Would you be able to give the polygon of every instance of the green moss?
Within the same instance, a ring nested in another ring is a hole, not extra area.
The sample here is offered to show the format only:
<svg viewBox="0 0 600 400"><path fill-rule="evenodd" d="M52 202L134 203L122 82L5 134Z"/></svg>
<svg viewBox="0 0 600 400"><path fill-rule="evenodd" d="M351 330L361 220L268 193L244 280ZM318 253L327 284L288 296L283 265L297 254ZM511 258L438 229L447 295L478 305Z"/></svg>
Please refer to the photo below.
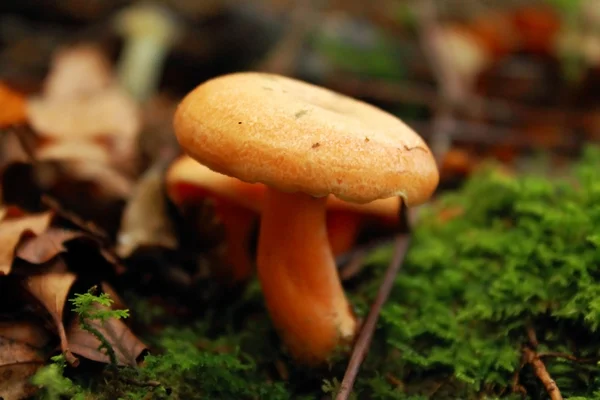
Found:
<svg viewBox="0 0 600 400"><path fill-rule="evenodd" d="M546 391L529 366L521 367L521 347L529 342L528 330L536 333L539 353L561 353L543 357L544 364L566 399L600 399L600 340L600 195L600 149L590 147L568 180L547 179L541 176L510 177L490 168L476 175L458 192L448 194L422 213L405 265L396 279L393 292L382 313L373 343L355 386L356 399L471 399L522 398L512 391L515 377L532 399L547 399ZM264 308L259 285L254 281L242 299L225 309L207 310L207 315L195 322L153 310L143 324L167 323L168 327L156 334L144 337L154 350L140 369L123 369L118 376L104 376L87 381L73 379L81 385L78 391L100 393L96 398L243 399L319 399L338 390L345 364L345 359L315 372L295 367L280 346ZM371 254L366 268L348 284L349 295L361 316L366 314L391 255L392 248L381 248ZM140 298L132 305L132 317L136 319L136 310L152 309ZM449 212L458 210L460 214L449 218Z"/></svg>

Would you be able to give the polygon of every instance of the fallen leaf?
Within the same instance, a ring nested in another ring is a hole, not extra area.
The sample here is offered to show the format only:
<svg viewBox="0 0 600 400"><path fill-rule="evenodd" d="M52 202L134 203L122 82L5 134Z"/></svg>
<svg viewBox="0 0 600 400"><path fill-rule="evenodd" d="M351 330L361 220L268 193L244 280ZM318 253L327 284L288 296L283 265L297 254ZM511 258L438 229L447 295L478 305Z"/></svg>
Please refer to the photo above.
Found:
<svg viewBox="0 0 600 400"><path fill-rule="evenodd" d="M63 322L64 307L70 290L76 279L75 275L71 273L67 273L52 272L46 274L30 276L24 282L24 287L32 296L38 300L51 316L60 339L62 350L68 363L72 365L78 365L78 360L72 354L70 350Z"/></svg>
<svg viewBox="0 0 600 400"><path fill-rule="evenodd" d="M83 232L63 229L59 228L51 228L37 236L25 239L17 248L16 256L32 264L40 264L48 262L59 254L68 251L64 246L64 243L74 239L86 236Z"/></svg>
<svg viewBox="0 0 600 400"><path fill-rule="evenodd" d="M177 240L171 220L167 212L165 196L163 190L163 177L165 166L163 162L158 162L146 171L138 182L123 213L116 252L119 256L125 258L129 256L138 248L155 246L174 250L177 246Z"/></svg>
<svg viewBox="0 0 600 400"><path fill-rule="evenodd" d="M87 321L91 326L101 333L111 346L115 353L116 360L119 365L136 366L138 363L138 358L147 347L137 338L124 322L115 318L111 318L103 322L96 320L91 320ZM71 351L81 356L94 361L106 363L110 363L110 358L105 352L98 350L101 343L99 339L91 333L81 328L79 317L76 317L71 324L67 335ZM99 309L108 309L106 306L94 305Z"/></svg>
<svg viewBox="0 0 600 400"><path fill-rule="evenodd" d="M2 338L23 343L35 348L41 348L49 342L50 338L47 331L34 321L9 321L7 322L0 322L0 338Z"/></svg>
<svg viewBox="0 0 600 400"><path fill-rule="evenodd" d="M0 104L2 105L0 108L0 127L6 127L15 124L26 122L26 101L24 96L8 87L4 83L0 82Z"/></svg>
<svg viewBox="0 0 600 400"><path fill-rule="evenodd" d="M36 214L19 216L10 218L7 213L0 222L0 241L3 245L0 248L0 275L8 275L11 270L17 246L26 235L38 235L45 231L49 226L53 216L53 212L45 212ZM11 207L14 213L16 208Z"/></svg>
<svg viewBox="0 0 600 400"><path fill-rule="evenodd" d="M7 400L16 400L26 398L32 395L36 389L29 382L30 377L43 365L45 358L41 350L49 341L48 333L40 326L34 322L28 321L9 321L0 324L0 398Z"/></svg>

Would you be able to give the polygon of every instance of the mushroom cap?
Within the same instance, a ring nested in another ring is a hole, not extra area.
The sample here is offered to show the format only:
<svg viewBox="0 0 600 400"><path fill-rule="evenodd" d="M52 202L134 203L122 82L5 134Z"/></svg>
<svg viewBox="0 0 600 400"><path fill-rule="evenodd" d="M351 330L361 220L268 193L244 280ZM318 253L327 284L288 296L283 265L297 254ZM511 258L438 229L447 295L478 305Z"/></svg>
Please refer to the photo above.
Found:
<svg viewBox="0 0 600 400"><path fill-rule="evenodd" d="M407 205L418 205L428 200L438 184L439 174L433 155L422 138L396 117L373 106L318 86L278 75L254 72L243 72L225 75L206 81L187 95L178 106L174 120L175 133L181 146L190 156L213 170L251 183L260 182L284 192L303 192L318 198L331 194L345 201L363 203L395 196L403 197Z"/></svg>

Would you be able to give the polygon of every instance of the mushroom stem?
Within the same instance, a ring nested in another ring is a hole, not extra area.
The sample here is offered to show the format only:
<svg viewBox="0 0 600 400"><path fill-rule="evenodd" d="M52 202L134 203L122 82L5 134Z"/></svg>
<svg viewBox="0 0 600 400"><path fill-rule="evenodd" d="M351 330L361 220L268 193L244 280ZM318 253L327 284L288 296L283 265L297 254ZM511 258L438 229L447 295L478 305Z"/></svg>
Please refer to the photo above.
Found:
<svg viewBox="0 0 600 400"><path fill-rule="evenodd" d="M356 331L357 323L340 281L329 242L326 223L326 197L317 198L301 193L285 193L269 187L266 195L260 226L257 260L257 270L269 313L284 342L295 359L306 364L316 364L326 361L338 345L346 343L352 339Z"/></svg>
<svg viewBox="0 0 600 400"><path fill-rule="evenodd" d="M336 256L343 254L351 249L358 235L361 224L361 216L355 212L349 211L327 211L327 225L329 241L333 255Z"/></svg>

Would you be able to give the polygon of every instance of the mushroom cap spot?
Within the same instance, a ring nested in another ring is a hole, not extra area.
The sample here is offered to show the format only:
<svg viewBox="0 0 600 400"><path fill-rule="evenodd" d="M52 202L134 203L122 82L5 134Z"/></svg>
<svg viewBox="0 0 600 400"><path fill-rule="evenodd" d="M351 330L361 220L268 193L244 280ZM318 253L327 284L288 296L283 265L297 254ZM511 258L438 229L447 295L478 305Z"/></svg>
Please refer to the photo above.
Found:
<svg viewBox="0 0 600 400"><path fill-rule="evenodd" d="M395 116L366 103L318 86L283 76L256 72L243 72L225 75L206 81L188 94L178 106L174 119L174 128L178 141L188 155L215 171L252 183L259 182L285 192L302 192L317 197L333 194L343 200L358 203L367 203L378 199L401 196L409 206L423 203L432 195L439 181L439 173L432 152L422 138ZM263 90L265 86L274 89L270 91Z"/></svg>

